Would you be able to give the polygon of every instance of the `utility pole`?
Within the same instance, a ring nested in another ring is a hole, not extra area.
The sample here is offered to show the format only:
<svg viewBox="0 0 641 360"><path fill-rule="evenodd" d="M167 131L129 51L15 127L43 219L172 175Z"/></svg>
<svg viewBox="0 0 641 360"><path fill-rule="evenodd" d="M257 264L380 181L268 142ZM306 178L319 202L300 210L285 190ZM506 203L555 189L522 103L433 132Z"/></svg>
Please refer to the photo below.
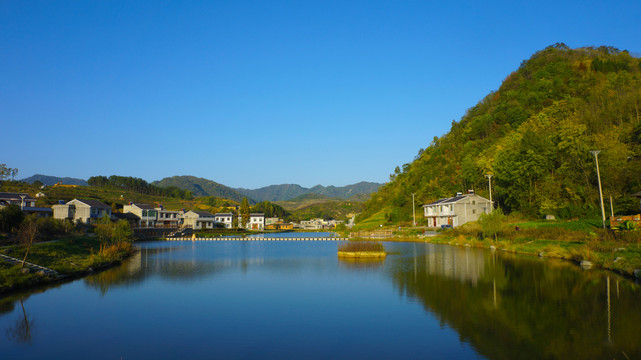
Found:
<svg viewBox="0 0 641 360"><path fill-rule="evenodd" d="M413 224L414 228L416 226L415 211L415 195L416 194L412 193L413 205Z"/></svg>
<svg viewBox="0 0 641 360"><path fill-rule="evenodd" d="M594 151L590 151L595 157L598 181L600 199L600 203L602 214L602 223L604 230L606 226L606 221L605 214L603 198L602 191L600 176L598 161L598 155L600 152L600 150L592 150Z"/></svg>
<svg viewBox="0 0 641 360"><path fill-rule="evenodd" d="M487 174L485 175L488 179L489 192L490 204L490 214L493 210L492 194L491 181L491 177L494 175L490 174Z"/></svg>

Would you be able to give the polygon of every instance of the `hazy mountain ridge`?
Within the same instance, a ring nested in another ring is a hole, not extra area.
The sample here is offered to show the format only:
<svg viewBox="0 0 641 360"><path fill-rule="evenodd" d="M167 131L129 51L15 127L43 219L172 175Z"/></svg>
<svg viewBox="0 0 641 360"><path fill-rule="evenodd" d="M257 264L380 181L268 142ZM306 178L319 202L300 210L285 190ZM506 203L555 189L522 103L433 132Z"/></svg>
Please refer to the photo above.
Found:
<svg viewBox="0 0 641 360"><path fill-rule="evenodd" d="M52 185L56 184L60 181L65 185L73 185L88 186L87 181L79 178L63 177L51 176L40 174L35 174L35 175L22 179L21 181L31 184L39 180L43 185Z"/></svg>
<svg viewBox="0 0 641 360"><path fill-rule="evenodd" d="M311 188L307 188L294 184L273 185L257 189L253 189L236 188L235 190L257 201L283 201L290 200L308 194L313 194L326 196L330 198L337 198L346 199L359 194L363 194L368 195L376 191L383 184L362 181L358 183L341 187L317 185Z"/></svg>

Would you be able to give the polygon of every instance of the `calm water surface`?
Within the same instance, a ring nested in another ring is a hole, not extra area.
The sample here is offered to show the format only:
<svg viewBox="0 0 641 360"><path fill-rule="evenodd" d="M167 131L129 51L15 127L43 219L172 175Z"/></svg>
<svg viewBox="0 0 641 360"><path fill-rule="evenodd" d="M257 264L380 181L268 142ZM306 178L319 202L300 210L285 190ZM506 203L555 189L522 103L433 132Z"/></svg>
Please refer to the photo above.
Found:
<svg viewBox="0 0 641 360"><path fill-rule="evenodd" d="M641 287L631 281L606 272L581 270L572 264L480 250L419 243L384 243L391 255L383 261L343 261L336 258L337 241L198 241L140 243L140 253L121 266L93 276L53 287L0 299L0 359L50 359L267 358L288 359L369 358L610 359L641 359Z"/></svg>

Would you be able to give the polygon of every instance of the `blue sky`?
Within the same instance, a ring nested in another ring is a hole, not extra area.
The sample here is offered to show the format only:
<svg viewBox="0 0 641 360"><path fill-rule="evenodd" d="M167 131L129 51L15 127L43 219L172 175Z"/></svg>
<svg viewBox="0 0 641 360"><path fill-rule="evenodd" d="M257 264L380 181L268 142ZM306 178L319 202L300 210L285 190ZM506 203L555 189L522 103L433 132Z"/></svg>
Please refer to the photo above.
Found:
<svg viewBox="0 0 641 360"><path fill-rule="evenodd" d="M234 187L256 188L273 184L294 183L309 187L317 184L341 186L361 181L385 182L396 166L408 162L436 136L444 135L455 121L492 90L496 90L506 76L537 51L560 41L571 47L608 45L641 54L641 1L503 1L201 1L20 1L0 1L0 132L3 144L0 162L19 169L19 179L38 173L83 178L98 175L136 176L151 181L174 175L195 175Z"/></svg>

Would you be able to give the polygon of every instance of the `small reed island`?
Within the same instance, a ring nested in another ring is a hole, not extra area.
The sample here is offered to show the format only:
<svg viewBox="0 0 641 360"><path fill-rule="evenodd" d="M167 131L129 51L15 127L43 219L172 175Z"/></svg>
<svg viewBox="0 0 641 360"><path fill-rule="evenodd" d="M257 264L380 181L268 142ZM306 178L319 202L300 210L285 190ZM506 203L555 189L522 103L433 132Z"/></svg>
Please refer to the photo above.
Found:
<svg viewBox="0 0 641 360"><path fill-rule="evenodd" d="M383 244L379 243L368 242L358 241L349 241L338 246L338 257L345 258L385 258L387 254L385 251Z"/></svg>

